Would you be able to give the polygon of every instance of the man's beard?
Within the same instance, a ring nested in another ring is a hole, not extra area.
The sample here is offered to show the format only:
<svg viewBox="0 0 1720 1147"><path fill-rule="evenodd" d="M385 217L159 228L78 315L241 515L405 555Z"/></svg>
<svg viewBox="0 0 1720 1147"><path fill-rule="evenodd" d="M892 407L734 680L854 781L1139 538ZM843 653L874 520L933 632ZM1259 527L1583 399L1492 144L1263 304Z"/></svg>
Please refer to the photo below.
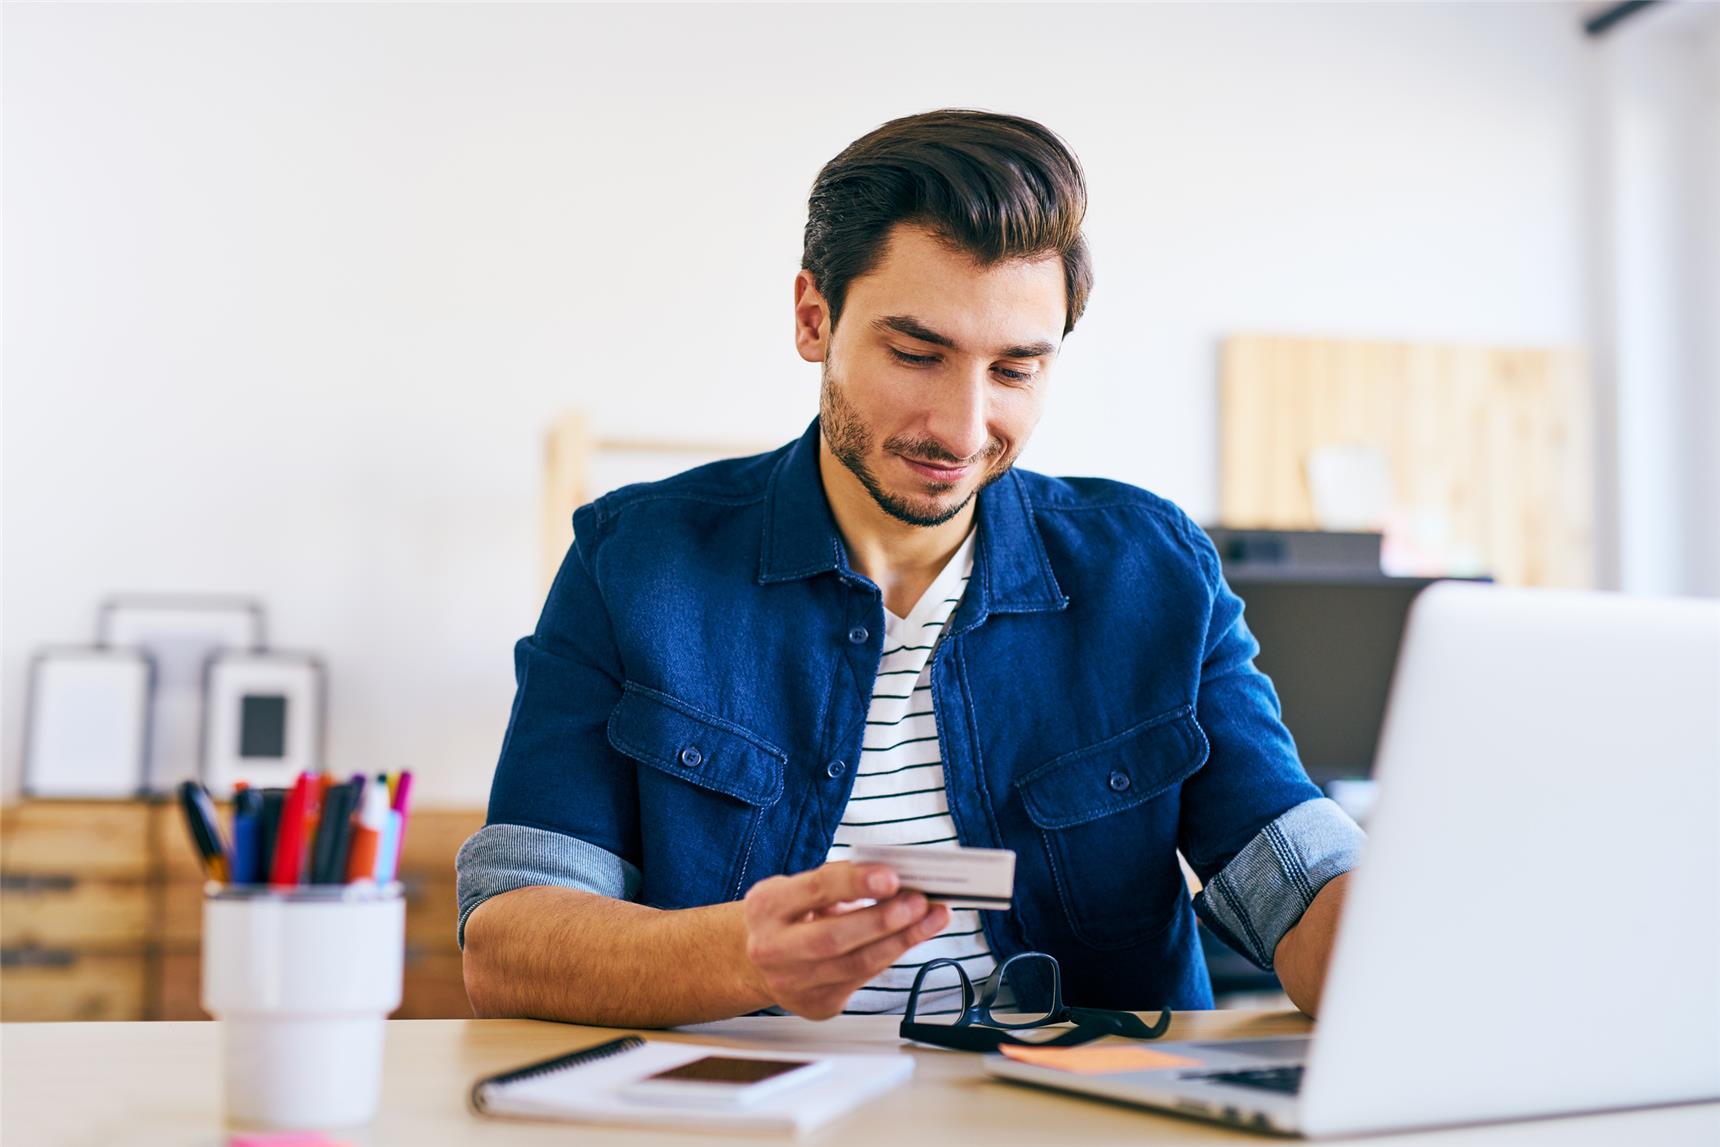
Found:
<svg viewBox="0 0 1720 1147"><path fill-rule="evenodd" d="M915 526L935 528L958 515L978 492L1003 477L1014 463L1015 453L1005 457L1002 443L993 437L977 462L992 462L993 468L966 498L945 508L934 502L914 502L885 491L865 461L873 449L873 433L842 394L826 359L821 374L820 427L834 457L857 478L881 510L896 520ZM885 449L917 460L953 464L969 461L952 455L937 441L899 436L885 441ZM933 487L953 488L956 483L932 483Z"/></svg>

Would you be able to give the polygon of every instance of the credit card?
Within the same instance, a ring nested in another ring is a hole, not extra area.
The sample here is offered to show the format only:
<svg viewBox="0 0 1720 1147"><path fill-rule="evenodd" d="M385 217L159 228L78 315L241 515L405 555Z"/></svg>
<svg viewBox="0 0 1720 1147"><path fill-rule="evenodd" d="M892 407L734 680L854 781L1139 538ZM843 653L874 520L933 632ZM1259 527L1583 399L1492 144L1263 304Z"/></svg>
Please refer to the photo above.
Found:
<svg viewBox="0 0 1720 1147"><path fill-rule="evenodd" d="M858 863L886 864L897 873L903 889L921 892L927 899L950 907L1005 911L1011 906L1016 855L1013 850L931 846L881 846L855 845L842 858Z"/></svg>

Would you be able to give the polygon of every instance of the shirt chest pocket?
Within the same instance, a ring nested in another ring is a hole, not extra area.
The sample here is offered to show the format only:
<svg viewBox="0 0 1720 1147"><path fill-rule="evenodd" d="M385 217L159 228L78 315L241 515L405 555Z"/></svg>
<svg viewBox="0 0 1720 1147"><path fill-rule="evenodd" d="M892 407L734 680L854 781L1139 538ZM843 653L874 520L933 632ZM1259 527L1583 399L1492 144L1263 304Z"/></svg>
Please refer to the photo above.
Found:
<svg viewBox="0 0 1720 1147"><path fill-rule="evenodd" d="M607 722L607 737L612 747L642 765L638 784L643 883L642 900L663 907L680 907L718 902L739 896L761 811L775 804L782 796L787 755L776 746L741 727L656 690L628 681Z"/></svg>
<svg viewBox="0 0 1720 1147"><path fill-rule="evenodd" d="M1181 783L1205 764L1210 746L1189 705L1151 718L1106 741L1060 756L1038 767L1015 782L1026 811L1041 837L1069 926L1079 941L1095 948L1114 949L1141 944L1168 925L1180 907L1186 885L1175 856Z"/></svg>

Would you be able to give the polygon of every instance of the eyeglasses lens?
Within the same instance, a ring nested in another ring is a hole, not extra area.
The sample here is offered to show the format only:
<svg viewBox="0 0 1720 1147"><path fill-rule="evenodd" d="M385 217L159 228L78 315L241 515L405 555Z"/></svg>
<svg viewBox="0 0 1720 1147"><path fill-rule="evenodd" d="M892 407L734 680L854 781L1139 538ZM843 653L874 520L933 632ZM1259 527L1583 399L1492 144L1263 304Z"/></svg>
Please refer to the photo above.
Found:
<svg viewBox="0 0 1720 1147"><path fill-rule="evenodd" d="M1025 1025L1043 1023L1051 1019L1055 1004L1052 989L1053 968L1048 958L1023 957L1009 963L1002 976L996 1000L991 1007L992 1017L997 1023Z"/></svg>
<svg viewBox="0 0 1720 1147"><path fill-rule="evenodd" d="M962 975L954 963L941 963L937 966L927 968L920 974L918 992L914 999L914 1021L930 1025L953 1025L960 1019L964 1004L964 995Z"/></svg>

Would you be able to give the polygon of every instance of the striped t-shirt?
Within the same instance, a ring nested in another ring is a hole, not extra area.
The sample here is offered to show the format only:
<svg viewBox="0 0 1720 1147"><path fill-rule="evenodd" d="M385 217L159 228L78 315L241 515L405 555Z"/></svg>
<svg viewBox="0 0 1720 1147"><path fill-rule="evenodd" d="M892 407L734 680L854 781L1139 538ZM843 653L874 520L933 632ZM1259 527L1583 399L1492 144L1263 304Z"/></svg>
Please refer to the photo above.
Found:
<svg viewBox="0 0 1720 1147"><path fill-rule="evenodd" d="M874 684L853 788L827 859L842 860L854 844L958 846L956 828L948 810L942 761L931 696L930 656L961 597L972 571L975 532L971 532L905 619L886 611L883 652ZM902 1012L915 975L923 964L939 957L959 960L978 989L997 966L974 909L955 909L944 931L905 954L903 959L859 989L849 1001L845 1014ZM960 1010L960 980L947 966L930 973L918 1006L921 1013Z"/></svg>

